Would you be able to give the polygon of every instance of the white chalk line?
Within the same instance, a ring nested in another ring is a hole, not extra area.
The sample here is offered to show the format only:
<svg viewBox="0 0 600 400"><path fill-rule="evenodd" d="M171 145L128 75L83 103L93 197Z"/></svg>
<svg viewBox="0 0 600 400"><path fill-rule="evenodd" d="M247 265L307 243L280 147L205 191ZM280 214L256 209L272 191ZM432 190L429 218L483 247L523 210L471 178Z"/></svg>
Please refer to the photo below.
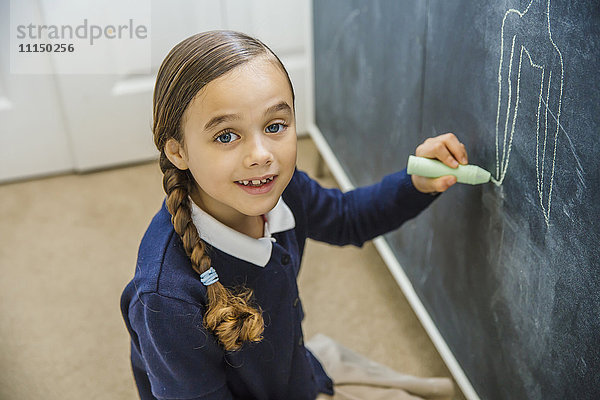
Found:
<svg viewBox="0 0 600 400"><path fill-rule="evenodd" d="M554 141L553 160L553 164L551 177L550 182L550 190L548 198L548 216L545 221L549 227L549 218L551 198L555 169L555 162L556 158L558 134L560 125L560 118L562 107L562 101L564 78L564 70L563 59L562 54L556 44L553 40L550 25L549 10L550 12L550 0L548 0L547 7L547 21L549 36L549 38L553 46L559 55L560 59L561 69L561 78L560 87L559 102L556 120L557 124ZM546 109L548 109L547 104L546 102Z"/></svg>
<svg viewBox="0 0 600 400"><path fill-rule="evenodd" d="M543 99L541 99L541 100L548 109L547 110L560 128L560 129L564 134L568 141L571 150L573 154L579 168L578 169L578 173L581 177L581 172L585 172L585 171L576 152L574 145L569 135L564 128L558 121L556 115L549 109L547 105ZM581 178L581 183L587 188L587 186L583 180Z"/></svg>
<svg viewBox="0 0 600 400"><path fill-rule="evenodd" d="M537 184L540 203L545 217L546 219L546 210L543 203L544 173L547 140L548 134L548 107L546 106L544 109L545 126L543 147L542 153L541 172L536 175L537 179ZM550 70L549 74L547 87L546 104L549 102L552 73ZM536 162L539 160L538 156L539 150L539 141L536 145ZM536 169L537 171L538 167L536 163ZM551 192L551 186L550 188L550 194Z"/></svg>
<svg viewBox="0 0 600 400"><path fill-rule="evenodd" d="M520 82L523 52L527 55L531 66L541 70L540 91L538 98L538 108L536 118L536 180L539 200L543 215L547 226L549 226L549 220L554 177L556 164L556 157L558 134L560 128L564 131L572 147L572 142L560 124L564 78L564 68L562 54L552 38L549 15L550 5L550 0L548 0L546 9L548 33L552 45L559 56L561 68L560 88L558 108L556 115L548 108L552 76L550 71L548 78L546 100L543 99L545 67L534 62L526 46L520 45L519 63L517 77L514 110L512 104L512 68L514 60L514 54L516 35L512 38L508 76L508 97L504 128L502 159L499 153L499 131L502 89L502 68L504 61L504 30L506 19L510 13L515 13L522 17L528 12L533 2L531 0L523 12L515 9L509 9L503 17L501 33L501 46L500 63L498 73L498 100L495 131L496 137L496 178L492 178L492 182L499 186L503 183L508 169L520 99ZM548 142L548 111L557 123L554 135L554 143L551 172L549 184L547 207L544 203L544 189L546 154L546 150ZM540 139L539 134L541 103L544 102L544 138L541 164L539 160ZM509 134L509 122L512 112L512 121Z"/></svg>

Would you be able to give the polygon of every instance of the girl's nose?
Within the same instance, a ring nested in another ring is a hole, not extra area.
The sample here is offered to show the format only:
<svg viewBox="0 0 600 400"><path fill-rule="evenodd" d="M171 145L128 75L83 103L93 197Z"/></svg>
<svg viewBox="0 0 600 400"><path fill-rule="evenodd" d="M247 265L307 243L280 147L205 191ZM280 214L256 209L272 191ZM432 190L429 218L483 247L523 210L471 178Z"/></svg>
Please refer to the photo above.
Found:
<svg viewBox="0 0 600 400"><path fill-rule="evenodd" d="M266 142L267 139L261 134L253 135L252 140L249 141L249 146L245 161L247 167L251 167L265 165L269 165L273 160L273 156Z"/></svg>

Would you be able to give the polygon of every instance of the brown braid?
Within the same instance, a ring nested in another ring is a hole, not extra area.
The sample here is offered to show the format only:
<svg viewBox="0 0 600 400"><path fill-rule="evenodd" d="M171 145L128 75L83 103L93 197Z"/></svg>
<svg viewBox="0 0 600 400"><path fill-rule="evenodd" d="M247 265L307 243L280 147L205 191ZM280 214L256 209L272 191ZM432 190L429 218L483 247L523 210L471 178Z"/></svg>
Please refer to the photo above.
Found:
<svg viewBox="0 0 600 400"><path fill-rule="evenodd" d="M191 217L190 196L197 184L189 170L180 170L169 160L165 153L165 146L169 139L175 139L180 145L184 145L183 125L184 113L193 98L206 84L239 66L257 57L267 57L285 73L294 97L292 84L282 63L272 51L260 41L238 32L226 31L212 31L191 36L174 47L165 58L158 71L153 100L153 129L154 141L160 153L160 166L163 173L163 186L167 196L166 203L175 230L181 238L185 251L195 272L201 274L211 268L211 261ZM208 302L203 322L206 328L214 333L225 350L231 351L240 349L244 342L261 342L264 329L264 322L261 309L253 304L253 291L248 288L238 289L234 292L224 287L220 282L207 286Z"/></svg>
<svg viewBox="0 0 600 400"><path fill-rule="evenodd" d="M260 308L254 308L251 304L253 291L246 287L234 294L224 287L219 281L207 287L208 299L208 307L204 317L204 326L216 335L223 348L230 351L239 349L244 342L258 342L262 340L262 334L264 330L264 322ZM193 180L189 178L188 172L176 168L162 152L160 160L160 166L164 174L163 181L163 187L167 194L166 205L172 216L171 220L175 230L181 238L186 253L190 258L193 269L200 275L211 267L211 261L205 250L205 244L201 239L191 217L190 200L188 196Z"/></svg>

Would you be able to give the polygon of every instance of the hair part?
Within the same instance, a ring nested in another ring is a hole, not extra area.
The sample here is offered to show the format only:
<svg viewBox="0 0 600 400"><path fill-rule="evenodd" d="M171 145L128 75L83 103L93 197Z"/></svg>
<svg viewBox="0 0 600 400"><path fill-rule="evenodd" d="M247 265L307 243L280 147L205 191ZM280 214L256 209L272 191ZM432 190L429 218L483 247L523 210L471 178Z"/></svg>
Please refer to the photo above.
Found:
<svg viewBox="0 0 600 400"><path fill-rule="evenodd" d="M259 57L268 57L281 68L288 80L294 100L293 88L287 72L278 57L262 42L242 33L231 31L210 31L191 36L178 44L169 52L159 68L153 96L153 134L155 144L160 153L159 163L163 175L163 187L167 196L166 203L175 230L182 240L184 250L190 259L192 268L200 275L211 267L211 261L205 246L191 217L190 194L194 191L196 183L190 171L178 169L165 155L165 146L168 140L173 139L184 146L183 124L185 111L194 98L205 85L244 64ZM207 287L208 302L203 320L204 326L215 335L225 350L231 351L240 349L245 342L261 342L264 329L264 322L261 309L253 303L253 289L243 287L232 290L217 282Z"/></svg>

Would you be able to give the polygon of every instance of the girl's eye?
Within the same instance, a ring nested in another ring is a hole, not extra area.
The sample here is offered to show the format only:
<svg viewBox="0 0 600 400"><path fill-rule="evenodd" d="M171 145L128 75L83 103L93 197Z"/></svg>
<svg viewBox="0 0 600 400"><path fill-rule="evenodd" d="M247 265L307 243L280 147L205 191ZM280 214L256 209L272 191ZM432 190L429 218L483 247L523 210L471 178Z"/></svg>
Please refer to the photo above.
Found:
<svg viewBox="0 0 600 400"><path fill-rule="evenodd" d="M285 125L281 123L276 123L268 126L267 125L266 131L269 133L278 133L282 131L285 127Z"/></svg>
<svg viewBox="0 0 600 400"><path fill-rule="evenodd" d="M221 143L228 144L226 143L230 143L233 141L238 140L236 139L240 137L238 135L232 132L225 132L217 136L215 140Z"/></svg>

